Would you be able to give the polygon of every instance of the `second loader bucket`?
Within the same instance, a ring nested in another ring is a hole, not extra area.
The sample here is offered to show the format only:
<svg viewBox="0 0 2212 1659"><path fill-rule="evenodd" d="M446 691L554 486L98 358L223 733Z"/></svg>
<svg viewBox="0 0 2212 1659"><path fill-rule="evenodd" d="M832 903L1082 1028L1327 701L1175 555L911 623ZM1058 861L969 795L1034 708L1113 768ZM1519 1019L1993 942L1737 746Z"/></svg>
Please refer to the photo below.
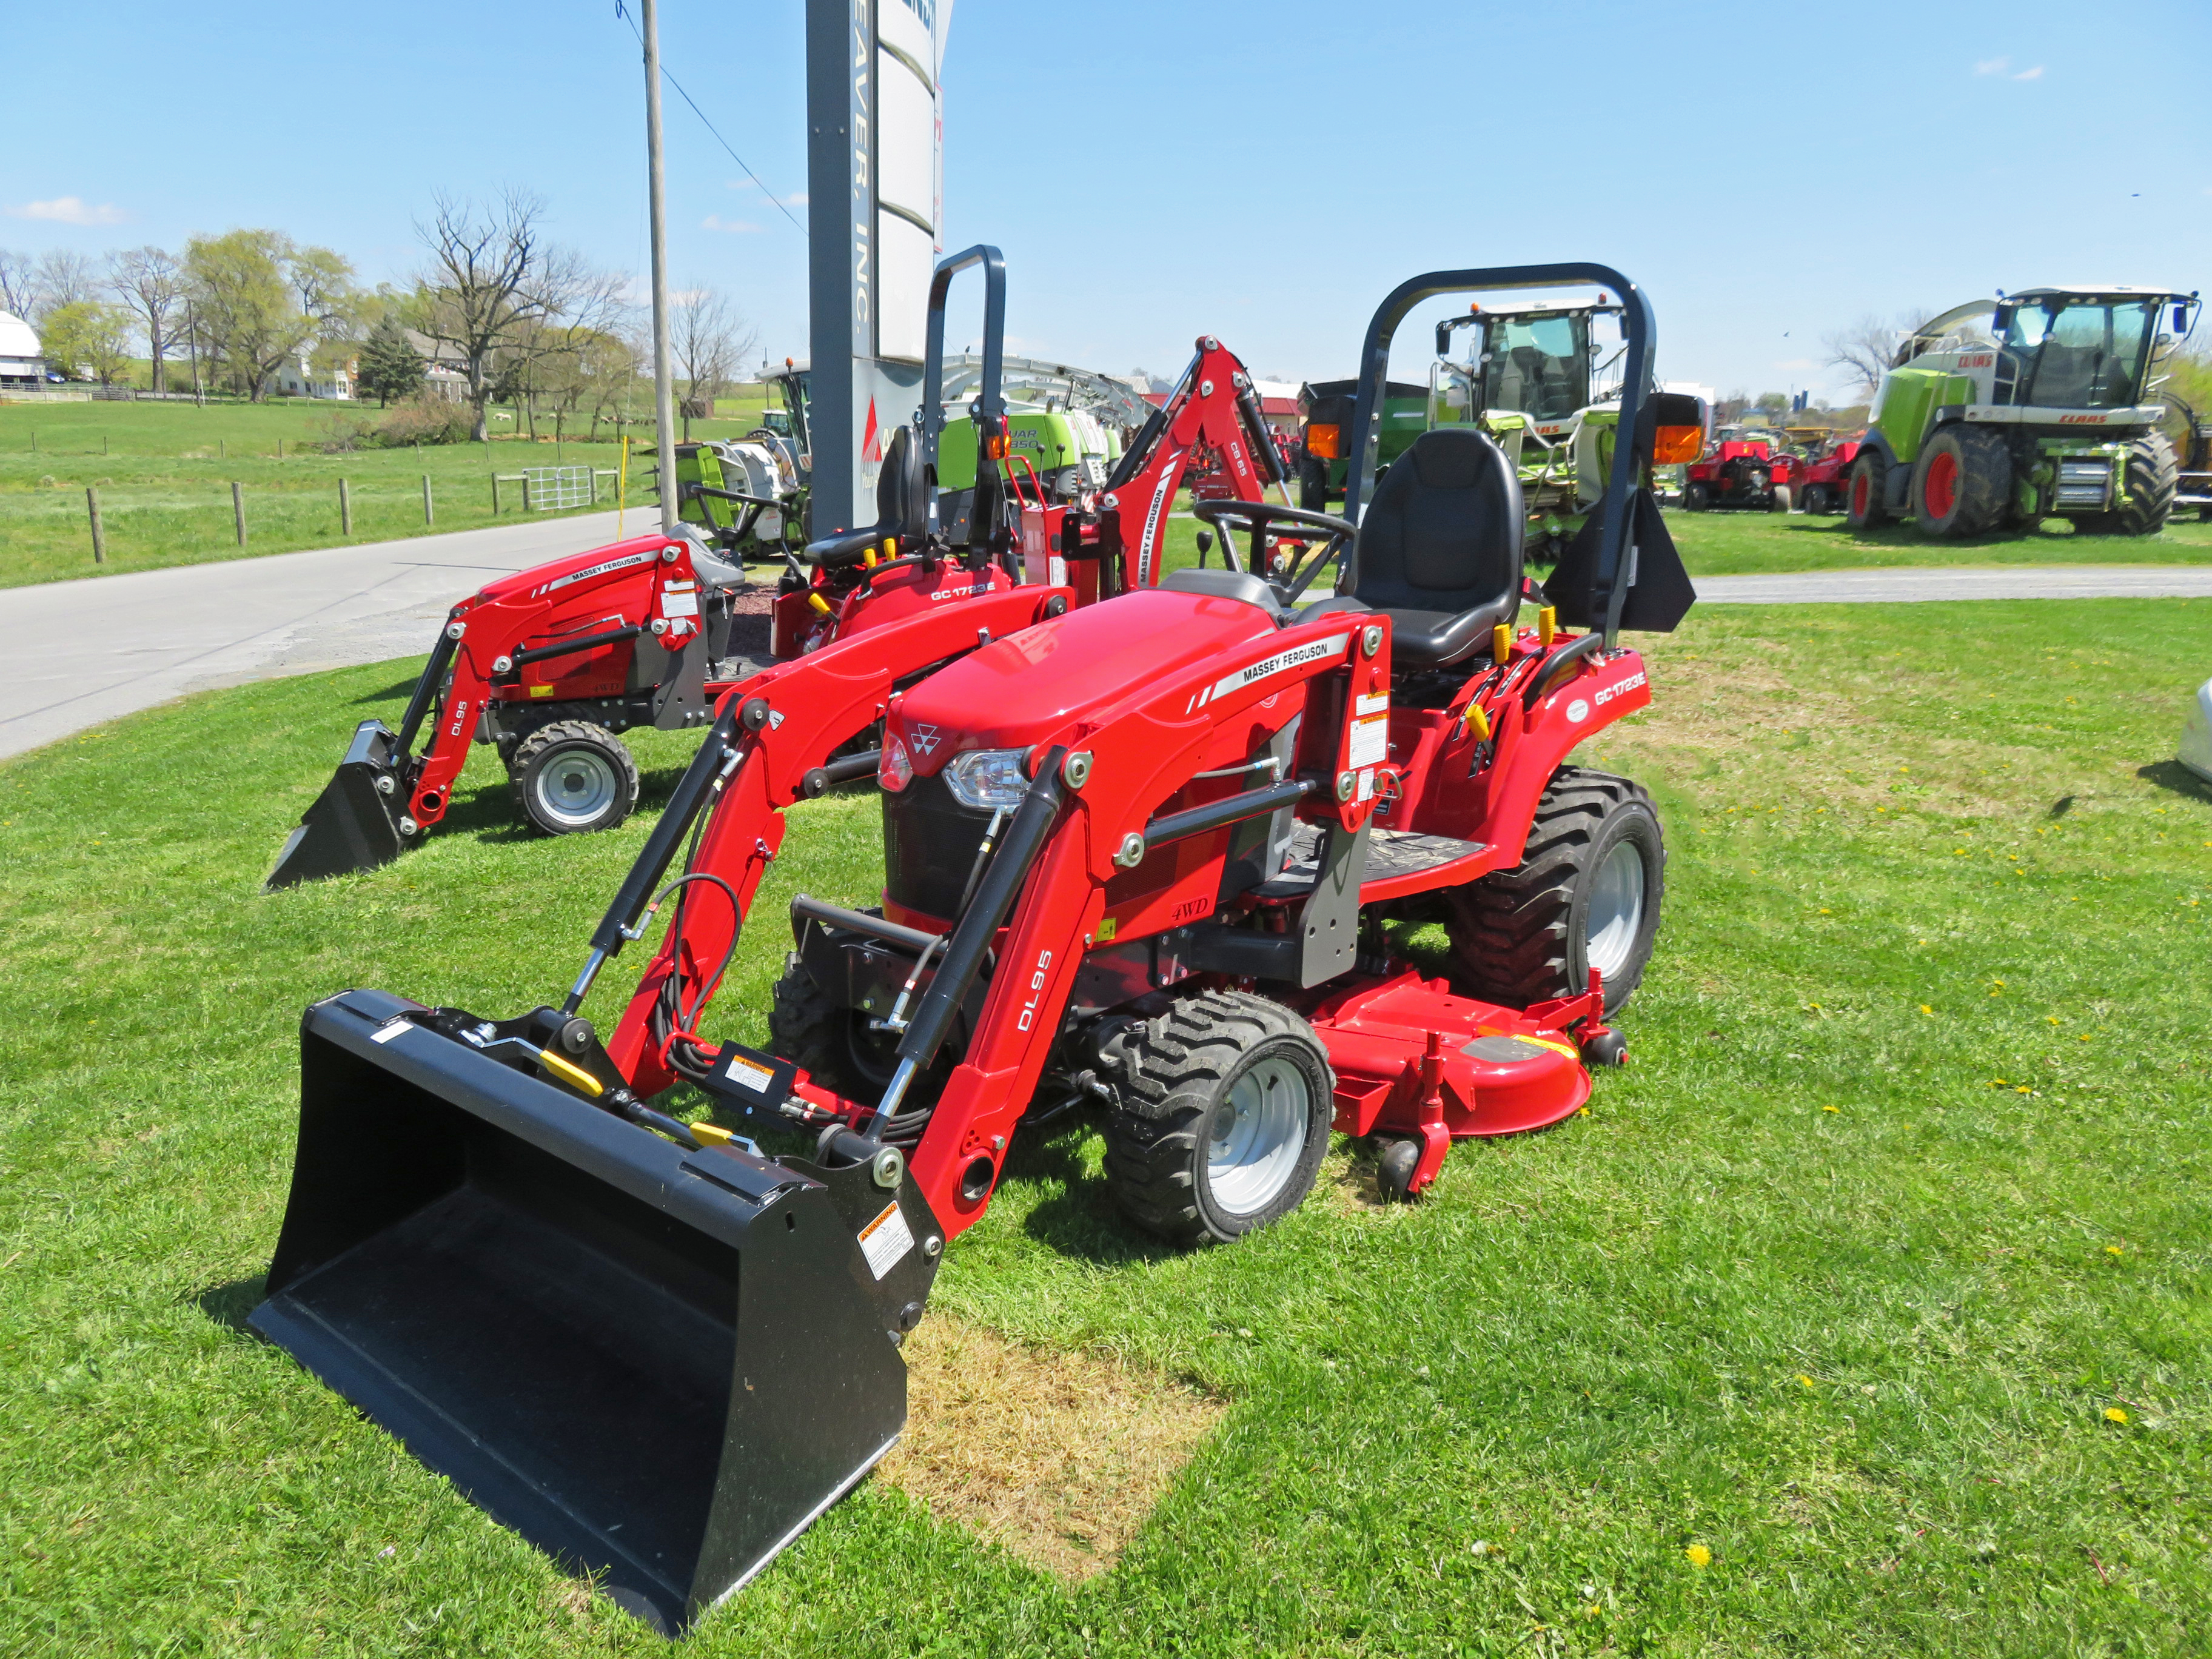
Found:
<svg viewBox="0 0 2212 1659"><path fill-rule="evenodd" d="M397 763L398 738L380 720L361 721L333 776L288 839L264 887L273 890L330 876L375 868L396 860L403 848L398 817L405 810L404 781Z"/></svg>
<svg viewBox="0 0 2212 1659"><path fill-rule="evenodd" d="M421 1006L376 991L349 991L309 1008L302 1024L302 1102L293 1188L264 1300L250 1321L490 1514L662 1631L673 1634L762 1568L887 1452L904 1425L906 1376L897 1345L926 1303L942 1231L910 1179L886 1191L867 1167L830 1170L720 1146L695 1150L661 1138L423 1023Z"/></svg>

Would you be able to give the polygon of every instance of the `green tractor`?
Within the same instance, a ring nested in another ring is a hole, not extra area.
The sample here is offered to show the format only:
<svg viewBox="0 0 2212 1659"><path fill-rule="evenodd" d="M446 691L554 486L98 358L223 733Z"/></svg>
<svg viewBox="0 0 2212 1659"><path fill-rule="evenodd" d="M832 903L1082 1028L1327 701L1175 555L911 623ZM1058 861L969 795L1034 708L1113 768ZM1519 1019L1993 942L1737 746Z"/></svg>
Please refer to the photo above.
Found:
<svg viewBox="0 0 2212 1659"><path fill-rule="evenodd" d="M2161 289L2040 288L1960 306L1928 320L1905 341L1882 378L1847 486L1847 520L1856 531L1910 517L1923 535L1962 538L2065 516L2087 533L2150 535L2163 527L2175 504L2178 466L2172 446L2159 428L2166 411L2155 399L2153 370L2193 325L2198 296Z"/></svg>
<svg viewBox="0 0 2212 1659"><path fill-rule="evenodd" d="M811 457L808 433L808 370L787 358L784 371L769 377L768 385L780 405L765 409L762 422L741 441L704 441L675 446L675 467L679 492L678 517L703 531L718 552L731 559L782 559L803 548L809 538L808 500Z"/></svg>
<svg viewBox="0 0 2212 1659"><path fill-rule="evenodd" d="M1070 366L1008 356L1000 364L1013 487L1024 495L1042 494L1048 503L1074 502L1085 492L1101 489L1121 454L1126 437L1152 414L1152 406L1127 381ZM976 437L973 422L947 418L938 441L937 473L941 521L956 543L963 538L975 479ZM981 378L981 358L971 354L947 357L943 394L949 414L963 407Z"/></svg>

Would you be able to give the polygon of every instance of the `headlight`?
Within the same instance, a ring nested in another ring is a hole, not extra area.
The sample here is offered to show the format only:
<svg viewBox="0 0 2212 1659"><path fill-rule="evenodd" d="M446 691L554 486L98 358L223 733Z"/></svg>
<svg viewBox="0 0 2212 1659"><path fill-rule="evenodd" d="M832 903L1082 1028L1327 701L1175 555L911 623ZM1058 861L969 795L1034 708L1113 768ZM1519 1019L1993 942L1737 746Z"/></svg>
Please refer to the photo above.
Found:
<svg viewBox="0 0 2212 1659"><path fill-rule="evenodd" d="M945 779L955 799L969 809L994 811L1018 806L1027 793L1029 783L1021 769L1026 750L1010 750L968 751L958 756L945 768Z"/></svg>
<svg viewBox="0 0 2212 1659"><path fill-rule="evenodd" d="M884 747L878 768L878 783L883 789L894 793L902 790L913 777L913 769L908 751L899 738L891 737Z"/></svg>

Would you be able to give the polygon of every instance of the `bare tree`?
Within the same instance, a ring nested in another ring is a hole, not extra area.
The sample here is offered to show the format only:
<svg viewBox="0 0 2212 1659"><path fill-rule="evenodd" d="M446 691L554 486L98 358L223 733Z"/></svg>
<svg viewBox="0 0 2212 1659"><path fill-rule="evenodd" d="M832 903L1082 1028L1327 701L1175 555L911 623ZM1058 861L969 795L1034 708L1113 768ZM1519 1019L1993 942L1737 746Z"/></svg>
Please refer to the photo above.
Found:
<svg viewBox="0 0 2212 1659"><path fill-rule="evenodd" d="M33 304L35 291L33 278L32 256L14 250L0 249L0 309L27 320Z"/></svg>
<svg viewBox="0 0 2212 1659"><path fill-rule="evenodd" d="M32 321L40 322L60 307L98 300L102 286L88 258L66 249L50 249L40 257L32 277Z"/></svg>
<svg viewBox="0 0 2212 1659"><path fill-rule="evenodd" d="M542 356L572 349L578 331L595 329L621 314L623 279L592 270L575 253L547 245L543 234L544 199L512 187L480 211L474 201L438 196L430 221L416 227L430 258L417 278L415 326L426 337L454 349L465 363L478 441L486 437L486 407L503 382L522 390L528 386L531 366Z"/></svg>
<svg viewBox="0 0 2212 1659"><path fill-rule="evenodd" d="M1824 336L1823 343L1828 353L1823 367L1848 369L1856 377L1862 399L1871 399L1885 372L1893 365L1899 345L1930 313L1923 310L1902 313L1891 322L1869 313L1849 327Z"/></svg>
<svg viewBox="0 0 2212 1659"><path fill-rule="evenodd" d="M672 304L670 319L671 347L678 374L688 382L684 411L686 419L711 417L715 398L737 374L740 364L757 343L757 334L720 292L703 287L684 292Z"/></svg>
<svg viewBox="0 0 2212 1659"><path fill-rule="evenodd" d="M108 288L136 316L147 340L151 367L150 387L156 394L165 391L165 357L181 343L185 281L182 268L172 254L157 247L149 246L110 253Z"/></svg>

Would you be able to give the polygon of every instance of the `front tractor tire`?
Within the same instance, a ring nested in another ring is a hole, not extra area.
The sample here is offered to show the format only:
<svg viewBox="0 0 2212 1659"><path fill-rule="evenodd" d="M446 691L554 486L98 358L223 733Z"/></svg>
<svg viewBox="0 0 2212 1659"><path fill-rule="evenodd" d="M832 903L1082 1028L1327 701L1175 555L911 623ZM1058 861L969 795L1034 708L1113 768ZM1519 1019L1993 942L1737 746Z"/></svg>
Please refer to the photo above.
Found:
<svg viewBox="0 0 2212 1659"><path fill-rule="evenodd" d="M2126 501L2121 507L2106 513L2082 515L2078 521L2080 529L2093 533L2138 536L2157 534L2170 519L2178 491L2179 465L2170 442L2163 434L2152 433L2130 441L2123 465Z"/></svg>
<svg viewBox="0 0 2212 1659"><path fill-rule="evenodd" d="M1703 513L1710 509L1711 495L1709 485L1702 481L1692 481L1686 487L1683 501L1685 510L1692 513Z"/></svg>
<svg viewBox="0 0 2212 1659"><path fill-rule="evenodd" d="M1912 503L1918 532L1933 538L1965 538L1985 534L2004 518L2012 493L2011 455L2002 436L1995 431L1954 423L1930 434L1917 459L1912 483Z"/></svg>
<svg viewBox="0 0 2212 1659"><path fill-rule="evenodd" d="M622 741L607 729L586 720L564 720L540 726L516 746L510 768L510 787L519 811L541 832L550 835L590 833L612 829L625 820L636 804L641 783L635 761Z"/></svg>
<svg viewBox="0 0 2212 1659"><path fill-rule="evenodd" d="M1585 992L1593 964L1601 973L1607 1017L1626 1005L1640 981L1653 951L1663 894L1665 854L1660 820L1646 791L1628 779L1582 768L1563 767L1554 774L1538 804L1519 866L1497 872L1449 893L1447 930L1461 974L1480 996L1518 1008Z"/></svg>
<svg viewBox="0 0 2212 1659"><path fill-rule="evenodd" d="M1855 532L1878 528L1889 520L1886 498L1888 463L1880 453L1870 448L1863 450L1854 461L1846 486L1846 517L1849 528Z"/></svg>
<svg viewBox="0 0 2212 1659"><path fill-rule="evenodd" d="M1141 1227L1180 1245L1227 1242L1278 1220L1304 1201L1328 1148L1334 1115L1334 1078L1324 1049L1307 1023L1279 1003L1243 993L1212 991L1182 999L1168 1012L1122 1031L1109 1046L1120 1102L1108 1115L1105 1167L1109 1187L1121 1209Z"/></svg>
<svg viewBox="0 0 2212 1659"><path fill-rule="evenodd" d="M1793 496L1791 488L1785 484L1776 484L1772 489L1770 502L1770 511L1776 514L1787 514L1793 510Z"/></svg>

